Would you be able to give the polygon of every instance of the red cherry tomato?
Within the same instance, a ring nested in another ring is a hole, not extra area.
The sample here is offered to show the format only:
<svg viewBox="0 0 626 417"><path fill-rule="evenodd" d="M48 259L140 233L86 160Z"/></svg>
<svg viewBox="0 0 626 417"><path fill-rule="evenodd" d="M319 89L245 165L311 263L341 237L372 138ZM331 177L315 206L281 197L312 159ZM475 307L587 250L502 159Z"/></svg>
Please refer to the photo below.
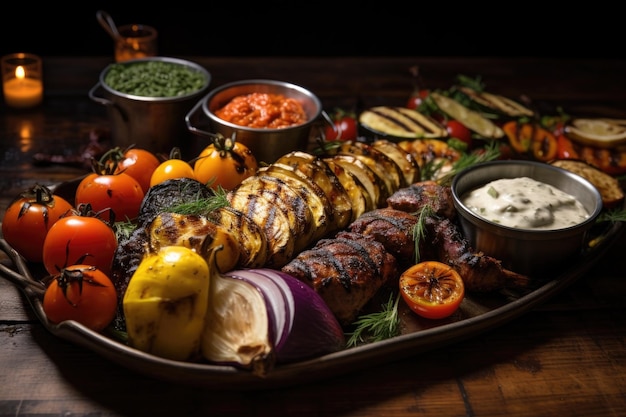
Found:
<svg viewBox="0 0 626 417"><path fill-rule="evenodd" d="M341 110L337 110L332 118L333 125L327 125L325 129L325 137L327 141L341 141L356 140L358 136L358 125L355 116L349 113L347 113Z"/></svg>
<svg viewBox="0 0 626 417"><path fill-rule="evenodd" d="M97 212L106 211L106 219L111 222L118 221L130 221L137 218L144 195L143 189L136 179L128 174L122 172L117 174L104 174L92 173L88 175L80 182L76 191L75 200L75 205L86 204L90 204L92 209Z"/></svg>
<svg viewBox="0 0 626 417"><path fill-rule="evenodd" d="M45 238L51 226L74 207L62 197L54 195L50 189L44 186L36 185L21 194L9 204L2 221L2 234L6 241L27 260L33 262L42 262L43 246Z"/></svg>
<svg viewBox="0 0 626 417"><path fill-rule="evenodd" d="M53 278L46 289L43 300L43 309L48 319L53 323L58 323L68 320L74 320L95 331L100 331L107 327L113 320L116 314L118 302L117 292L112 282L108 276L94 266L79 264L65 268Z"/></svg>
<svg viewBox="0 0 626 417"><path fill-rule="evenodd" d="M111 270L113 260L118 243L116 235L112 227L99 218L87 215L80 215L75 213L58 220L49 230L44 240L42 257L45 269L51 275L59 274L66 266L77 264L86 264L95 266L104 273L108 275Z"/></svg>
<svg viewBox="0 0 626 417"><path fill-rule="evenodd" d="M421 105L426 97L428 97L430 91L425 89L421 89L416 91L411 94L407 101L406 106L407 108L412 109L418 109Z"/></svg>
<svg viewBox="0 0 626 417"><path fill-rule="evenodd" d="M563 134L557 135L557 159L579 159L579 156L572 141Z"/></svg>
<svg viewBox="0 0 626 417"><path fill-rule="evenodd" d="M123 153L114 173L118 173L123 172L135 178L140 185L145 195L150 186L150 179L153 172L154 172L161 162L156 155L149 151L144 149L130 148Z"/></svg>
<svg viewBox="0 0 626 417"><path fill-rule="evenodd" d="M470 129L469 129L459 121L453 119L449 119L443 122L448 132L450 137L459 139L460 140L468 145L468 147L472 145L472 137Z"/></svg>

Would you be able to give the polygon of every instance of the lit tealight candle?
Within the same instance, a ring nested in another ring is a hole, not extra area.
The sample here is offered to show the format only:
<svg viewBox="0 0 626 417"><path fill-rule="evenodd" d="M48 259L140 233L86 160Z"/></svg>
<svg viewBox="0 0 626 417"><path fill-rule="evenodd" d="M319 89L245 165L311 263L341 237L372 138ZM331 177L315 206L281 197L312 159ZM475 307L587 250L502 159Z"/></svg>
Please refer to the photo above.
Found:
<svg viewBox="0 0 626 417"><path fill-rule="evenodd" d="M41 78L41 74L40 69L31 73L27 72L29 67L25 65L17 65L12 75L4 72L3 81L3 89L5 102L8 106L16 108L28 108L36 106L42 102L43 96L43 84ZM3 61L3 66L7 63Z"/></svg>

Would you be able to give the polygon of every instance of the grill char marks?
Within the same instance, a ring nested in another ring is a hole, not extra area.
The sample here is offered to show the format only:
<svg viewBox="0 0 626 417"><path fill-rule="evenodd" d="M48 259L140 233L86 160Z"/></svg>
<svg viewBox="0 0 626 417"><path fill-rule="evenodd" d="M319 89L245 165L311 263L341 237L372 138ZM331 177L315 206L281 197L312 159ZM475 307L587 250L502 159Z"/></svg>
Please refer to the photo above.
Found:
<svg viewBox="0 0 626 417"><path fill-rule="evenodd" d="M375 210L365 213L349 226L348 230L355 233L372 236L377 241L383 244L386 250L394 256L401 265L408 265L415 260L415 240L413 236L413 230L418 220L417 216L403 211L394 209L389 207Z"/></svg>
<svg viewBox="0 0 626 417"><path fill-rule="evenodd" d="M431 257L452 266L463 278L465 286L468 291L486 292L500 290L505 288L520 289L528 289L530 282L529 277L504 268L499 260L479 252L475 252L453 222L449 219L443 219L433 216L426 219L428 242L424 242L423 252L432 251Z"/></svg>
<svg viewBox="0 0 626 417"><path fill-rule="evenodd" d="M342 325L349 325L357 318L359 313L363 308L389 279L398 277L399 269L395 257L386 251L383 244L375 240L373 236L367 236L342 230L333 239L321 239L311 249L303 251L281 269L282 271L292 275L311 287L323 298Z"/></svg>
<svg viewBox="0 0 626 417"><path fill-rule="evenodd" d="M447 130L439 123L430 117L411 109L399 107L383 106L377 106L369 109L360 114L359 120L362 124L375 131L385 134L399 137L414 138L440 138L448 136Z"/></svg>
<svg viewBox="0 0 626 417"><path fill-rule="evenodd" d="M433 214L446 218L452 218L457 215L452 196L451 188L441 186L434 181L422 181L398 190L387 199L387 202L390 207L410 213L418 213L423 208L427 206L432 210Z"/></svg>
<svg viewBox="0 0 626 417"><path fill-rule="evenodd" d="M285 264L294 254L308 245L314 232L312 226L312 214L302 195L298 193L277 178L266 176L259 177L255 176L245 180L227 195L232 208L233 208L248 216L266 232L270 255L268 260L270 266L279 267Z"/></svg>

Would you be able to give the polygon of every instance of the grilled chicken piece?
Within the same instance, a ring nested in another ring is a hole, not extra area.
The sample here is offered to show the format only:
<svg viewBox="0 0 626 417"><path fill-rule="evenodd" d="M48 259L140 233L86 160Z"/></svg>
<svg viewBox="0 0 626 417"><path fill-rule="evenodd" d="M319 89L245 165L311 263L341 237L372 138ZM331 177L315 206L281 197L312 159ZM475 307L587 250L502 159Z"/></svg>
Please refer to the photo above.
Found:
<svg viewBox="0 0 626 417"><path fill-rule="evenodd" d="M341 230L334 238L322 239L310 249L303 251L287 264L282 267L282 271L295 277L314 289L325 301L340 323L345 326L349 325L356 319L363 308L382 287L390 281L398 278L399 272L397 261L391 254L386 251L383 245L375 240L373 236L366 236Z"/></svg>
<svg viewBox="0 0 626 417"><path fill-rule="evenodd" d="M415 183L407 187L398 190L387 199L387 202L390 207L410 213L418 213L423 208L427 206L431 209L433 214L446 218L454 218L456 211L453 201L451 188L446 186L442 186L434 181L424 181Z"/></svg>
<svg viewBox="0 0 626 417"><path fill-rule="evenodd" d="M373 236L375 240L383 244L386 250L394 256L401 265L410 265L415 259L415 241L413 233L414 228L418 220L418 216L389 207L374 210L365 213L354 222L347 227L349 231L356 233Z"/></svg>
<svg viewBox="0 0 626 417"><path fill-rule="evenodd" d="M420 252L424 261L428 257L450 265L460 274L468 291L485 292L500 290L507 288L516 289L529 289L530 281L528 276L505 269L499 260L479 252L475 252L453 221L435 216L429 216L425 222L427 239L420 243Z"/></svg>
<svg viewBox="0 0 626 417"><path fill-rule="evenodd" d="M302 172L306 175L323 190L334 210L334 216L332 224L329 228L329 232L334 232L342 229L346 227L352 217L352 204L346 191L341 184L339 180L321 158L301 151L293 151L279 158L276 163L283 164L294 167Z"/></svg>
<svg viewBox="0 0 626 417"><path fill-rule="evenodd" d="M341 164L331 158L325 158L324 161L337 177L349 196L352 204L352 214L351 221L354 221L364 213L375 208L373 201L369 193L361 181L348 169L344 169Z"/></svg>
<svg viewBox="0 0 626 417"><path fill-rule="evenodd" d="M311 211L312 217L312 226L313 233L311 237L311 243L318 240L326 235L334 216L334 210L325 194L323 190L308 177L300 171L292 167L282 164L272 164L267 166L261 167L257 170L257 175L274 177L284 182L302 196Z"/></svg>
<svg viewBox="0 0 626 417"><path fill-rule="evenodd" d="M367 191L372 201L373 207L377 208L381 206L389 195L387 188L382 178L363 162L354 155L339 154L324 158L325 163L331 160L337 165L352 173L363 185Z"/></svg>
<svg viewBox="0 0 626 417"><path fill-rule="evenodd" d="M375 149L381 152L394 161L399 168L405 179L405 185L408 185L418 181L420 177L420 170L417 161L413 155L400 147L395 143L388 140L380 139L372 142L371 146Z"/></svg>
<svg viewBox="0 0 626 417"><path fill-rule="evenodd" d="M212 211L208 216L210 220L230 231L234 234L239 244L239 253L238 266L242 268L254 268L263 267L266 263L269 257L269 250L267 236L263 228L252 220L252 218L238 210L227 206Z"/></svg>

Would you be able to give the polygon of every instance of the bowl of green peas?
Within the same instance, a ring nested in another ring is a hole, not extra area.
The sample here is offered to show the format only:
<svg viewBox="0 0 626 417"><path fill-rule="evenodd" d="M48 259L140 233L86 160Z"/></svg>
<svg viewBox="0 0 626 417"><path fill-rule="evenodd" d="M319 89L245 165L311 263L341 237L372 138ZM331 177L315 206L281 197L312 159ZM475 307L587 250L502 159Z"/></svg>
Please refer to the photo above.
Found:
<svg viewBox="0 0 626 417"><path fill-rule="evenodd" d="M195 152L192 145L193 138L185 125L185 116L202 95L206 93L211 82L211 75L207 69L192 61L169 57L149 57L109 64L100 74L99 81L89 92L90 98L106 107L111 125L111 138L114 146L125 148L131 145L158 153L168 155L175 146L185 155Z"/></svg>

